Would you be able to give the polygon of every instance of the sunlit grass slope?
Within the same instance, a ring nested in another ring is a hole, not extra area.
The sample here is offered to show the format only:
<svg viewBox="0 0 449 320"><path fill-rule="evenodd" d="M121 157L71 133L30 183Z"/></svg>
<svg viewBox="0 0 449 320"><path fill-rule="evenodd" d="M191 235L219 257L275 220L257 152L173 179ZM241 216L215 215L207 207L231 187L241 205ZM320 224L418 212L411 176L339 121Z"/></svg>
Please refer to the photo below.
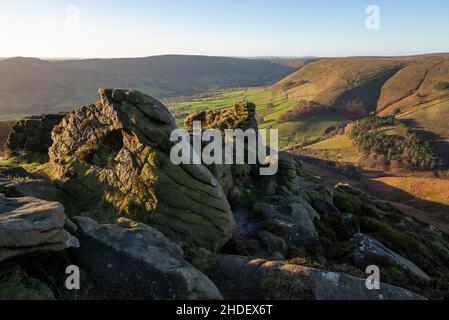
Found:
<svg viewBox="0 0 449 320"><path fill-rule="evenodd" d="M406 192L412 196L422 200L425 200L446 205L449 205L449 180L445 179L422 178L416 177L382 177L373 179L374 181L378 181L395 188Z"/></svg>
<svg viewBox="0 0 449 320"><path fill-rule="evenodd" d="M305 149L317 152L322 154L321 158L326 159L335 160L340 162L353 163L357 163L361 155L357 151L352 141L348 135L339 135L323 141L306 147Z"/></svg>
<svg viewBox="0 0 449 320"><path fill-rule="evenodd" d="M295 106L295 101L287 97L285 93L281 90L266 88L250 88L246 89L239 89L220 91L191 98L186 101L167 103L170 109L177 119L179 125L182 126L184 117L193 112L232 107L236 101L249 101L255 103L257 107L257 115L259 123L259 127L263 129L279 129L280 141L281 146L300 143L307 139L316 139L325 133L327 129L336 125L345 120L345 118L341 116L333 114L325 114L308 116L300 120L282 123L277 122L280 116Z"/></svg>

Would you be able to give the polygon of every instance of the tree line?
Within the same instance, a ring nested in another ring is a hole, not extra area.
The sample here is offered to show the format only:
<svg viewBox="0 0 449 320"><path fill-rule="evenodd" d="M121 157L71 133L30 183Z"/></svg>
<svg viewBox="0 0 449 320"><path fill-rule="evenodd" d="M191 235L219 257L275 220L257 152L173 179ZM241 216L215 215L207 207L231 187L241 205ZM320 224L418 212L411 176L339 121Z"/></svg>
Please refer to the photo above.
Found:
<svg viewBox="0 0 449 320"><path fill-rule="evenodd" d="M431 145L426 141L421 138L414 132L402 124L400 120L393 116L380 117L376 116L372 116L361 120L356 121L350 132L350 136L359 152L361 152L365 155L377 154L385 156L386 160L391 161L397 161L405 165L411 169L432 170L442 166L443 162L435 153ZM380 129L389 126L402 128L402 134L387 134Z"/></svg>

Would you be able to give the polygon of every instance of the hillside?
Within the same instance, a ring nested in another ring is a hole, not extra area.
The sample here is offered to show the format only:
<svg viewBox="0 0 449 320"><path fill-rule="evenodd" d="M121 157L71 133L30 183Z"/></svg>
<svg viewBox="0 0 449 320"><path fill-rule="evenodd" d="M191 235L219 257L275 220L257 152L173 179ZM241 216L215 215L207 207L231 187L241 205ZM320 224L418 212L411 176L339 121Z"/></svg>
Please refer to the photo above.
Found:
<svg viewBox="0 0 449 320"><path fill-rule="evenodd" d="M276 128L280 130L281 146L299 144L308 144L337 127L353 120L375 113L382 115L395 114L399 119L404 119L407 126L420 134L425 140L430 141L438 154L444 158L449 158L449 130L447 125L449 118L449 54L435 54L435 55L400 57L361 57L320 59L316 61L301 59L276 60L275 63L282 63L301 68L270 87L228 90L215 92L183 99L168 103L175 115L180 119L187 114L194 111L230 107L234 101L244 100L256 103L259 123L262 128Z"/></svg>
<svg viewBox="0 0 449 320"><path fill-rule="evenodd" d="M401 119L407 120L408 126L414 129L426 139L431 142L439 154L445 158L449 156L448 150L449 132L448 126L449 76L449 54L436 54L421 56L384 58L369 58L363 57L324 59L307 65L303 68L287 77L273 86L274 90L283 90L289 99L295 101L295 106L290 114L301 116L304 111L303 101L312 101L315 105L315 109L309 110L307 114L318 113L336 113L351 119L362 117L375 112L382 116L394 114Z"/></svg>
<svg viewBox="0 0 449 320"><path fill-rule="evenodd" d="M348 114L352 116L357 116L368 113L375 110L375 105L378 99L383 84L403 66L398 59L382 58L336 58L321 60L308 65L274 85L273 88L283 90L291 98L297 101L303 100L312 101L326 107L331 107L342 113Z"/></svg>
<svg viewBox="0 0 449 320"><path fill-rule="evenodd" d="M280 145L285 146L291 144L303 143L307 141L316 139L325 134L328 129L336 126L346 121L345 117L337 114L329 113L308 116L298 120L289 122L279 122L279 118L295 106L295 101L286 96L283 91L274 89L269 87L261 88L243 88L217 91L215 92L175 100L169 99L165 101L180 125L182 124L184 117L190 113L197 111L212 110L231 107L236 101L250 101L256 104L257 108L257 116L260 127L266 129L279 129Z"/></svg>
<svg viewBox="0 0 449 320"><path fill-rule="evenodd" d="M292 98L298 100L302 99L315 102L324 106L337 108L343 112L355 110L370 112L374 111L388 113L403 111L412 106L440 99L448 96L449 66L449 54L436 54L434 55L403 57L357 57L324 59L311 63L277 83L272 87L284 90Z"/></svg>
<svg viewBox="0 0 449 320"><path fill-rule="evenodd" d="M273 62L290 67L297 69L299 69L310 63L320 60L322 58L314 57L303 57L301 58L283 58L269 59Z"/></svg>
<svg viewBox="0 0 449 320"><path fill-rule="evenodd" d="M19 118L26 114L38 114L72 109L76 105L84 104L95 98L97 87L132 87L149 93L159 98L171 96L191 95L208 90L232 87L247 87L268 85L278 81L296 69L269 61L261 60L217 57L168 55L143 58L125 59L106 59L46 61L32 58L13 58L0 61L0 114L2 119L11 118Z"/></svg>

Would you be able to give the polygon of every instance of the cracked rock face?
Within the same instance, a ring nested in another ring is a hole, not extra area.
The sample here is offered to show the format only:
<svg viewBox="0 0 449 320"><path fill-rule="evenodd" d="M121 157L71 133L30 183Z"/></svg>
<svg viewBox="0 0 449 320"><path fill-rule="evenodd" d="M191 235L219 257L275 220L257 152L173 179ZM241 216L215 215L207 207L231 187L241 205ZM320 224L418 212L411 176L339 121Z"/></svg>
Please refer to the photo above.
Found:
<svg viewBox="0 0 449 320"><path fill-rule="evenodd" d="M53 127L57 125L61 121L65 114L48 114L46 115L29 117L19 121L13 126L7 140L5 148L13 154L18 154L21 152L30 152L47 153L48 149L52 145L51 134Z"/></svg>
<svg viewBox="0 0 449 320"><path fill-rule="evenodd" d="M205 299L209 300L222 299L221 294L213 283L203 274L194 268L184 260L182 249L160 232L146 225L122 218L115 225L98 225L93 219L82 217L73 219L78 227L77 235L80 240L81 245L79 249L74 250L75 256L79 262L92 276L108 297L124 299Z"/></svg>
<svg viewBox="0 0 449 320"><path fill-rule="evenodd" d="M158 101L139 92L114 89L99 89L100 99L96 104L84 106L68 114L52 132L53 144L49 151L50 163L53 169L53 176L71 196L78 200L77 206L98 220L95 212L105 206L111 206L117 211L117 215L125 215L135 220L152 225L163 232L172 239L188 242L215 251L222 247L231 236L236 227L229 204L218 182L204 165L174 165L170 159L170 151L173 144L169 141L171 132L176 128L175 121L167 109Z"/></svg>
<svg viewBox="0 0 449 320"><path fill-rule="evenodd" d="M50 202L30 197L16 198L10 198L0 195L0 262L14 257L24 255L38 251L61 251L67 248L77 246L78 242L76 238L72 237L64 228L66 221L66 216L64 212L64 208L60 203L54 202Z"/></svg>

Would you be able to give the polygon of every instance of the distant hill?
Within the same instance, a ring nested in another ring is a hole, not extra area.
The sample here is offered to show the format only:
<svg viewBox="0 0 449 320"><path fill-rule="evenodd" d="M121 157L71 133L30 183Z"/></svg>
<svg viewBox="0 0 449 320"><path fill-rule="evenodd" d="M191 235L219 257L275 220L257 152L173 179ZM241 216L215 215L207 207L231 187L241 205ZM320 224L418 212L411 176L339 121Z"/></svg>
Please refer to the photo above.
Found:
<svg viewBox="0 0 449 320"><path fill-rule="evenodd" d="M0 115L5 115L9 118L14 118L14 114L35 114L67 110L84 103L93 102L96 98L96 90L100 87L121 87L138 89L157 98L194 94L211 89L220 89L232 87L246 87L261 86L275 83L297 69L265 60L199 56L166 55L143 58L117 59L64 60L46 61L33 58L15 58L0 60Z"/></svg>
<svg viewBox="0 0 449 320"><path fill-rule="evenodd" d="M350 119L358 118L373 113L381 115L395 114L399 118L407 120L408 125L416 130L433 143L439 154L449 159L449 54L435 54L419 56L399 57L359 57L323 59L309 64L274 85L272 89L283 91L286 96L294 105L291 109L286 111L290 117L296 115L303 116L304 101L312 102L322 108L315 108L316 113L335 113ZM301 120L291 118L291 122ZM278 115L282 119L286 116ZM311 116L311 111L306 113Z"/></svg>
<svg viewBox="0 0 449 320"><path fill-rule="evenodd" d="M376 110L376 105L378 100L384 83L404 66L400 59L382 58L336 58L334 59L324 59L307 65L303 68L274 85L274 88L284 90L291 99L299 101L303 100L312 101L323 106L332 107L341 111L358 112L357 116L361 113L368 113Z"/></svg>
<svg viewBox="0 0 449 320"><path fill-rule="evenodd" d="M280 130L281 146L309 143L326 134L342 123L374 113L381 115L395 114L399 118L406 120L406 124L426 138L445 159L449 159L449 54L434 54L430 55L399 57L365 57L309 59L280 59L271 61L284 64L300 69L271 86L265 87L222 91L202 97L196 97L169 104L179 121L190 112L231 106L236 101L242 100L251 101L257 104L258 117L261 128L276 128Z"/></svg>
<svg viewBox="0 0 449 320"><path fill-rule="evenodd" d="M288 76L273 86L273 88L284 90L291 99L312 101L327 107L332 107L344 111L380 112L384 114L401 112L415 105L443 99L449 96L449 54L434 54L421 56L399 57L359 57L323 59L306 65L298 71Z"/></svg>
<svg viewBox="0 0 449 320"><path fill-rule="evenodd" d="M319 60L323 58L313 57L304 57L302 58L275 58L269 59L272 61L276 63L290 67L297 69L299 69L308 64Z"/></svg>

